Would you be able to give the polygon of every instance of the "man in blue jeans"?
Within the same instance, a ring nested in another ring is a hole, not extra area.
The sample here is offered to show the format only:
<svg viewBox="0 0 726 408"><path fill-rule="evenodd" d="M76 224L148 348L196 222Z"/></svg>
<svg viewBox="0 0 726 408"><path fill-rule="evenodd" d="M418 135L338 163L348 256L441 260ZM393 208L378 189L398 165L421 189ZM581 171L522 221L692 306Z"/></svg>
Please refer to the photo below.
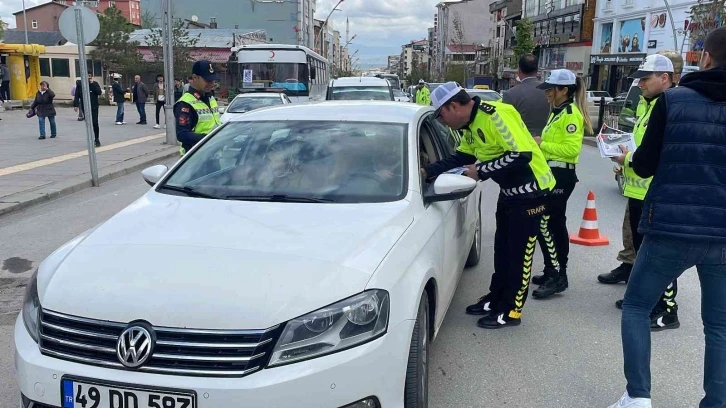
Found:
<svg viewBox="0 0 726 408"><path fill-rule="evenodd" d="M705 41L699 71L685 76L678 87L665 91L653 107L648 127L639 148L633 153L630 165L638 176L653 178L644 202L638 230L644 237L625 293L621 327L625 376L627 381L626 394L609 408L651 408L651 338L649 314L668 285L686 270L696 265L701 284L702 298L702 315L705 337L704 387L705 396L700 403L699 408L726 408L726 166L726 37L726 26L710 32Z"/></svg>

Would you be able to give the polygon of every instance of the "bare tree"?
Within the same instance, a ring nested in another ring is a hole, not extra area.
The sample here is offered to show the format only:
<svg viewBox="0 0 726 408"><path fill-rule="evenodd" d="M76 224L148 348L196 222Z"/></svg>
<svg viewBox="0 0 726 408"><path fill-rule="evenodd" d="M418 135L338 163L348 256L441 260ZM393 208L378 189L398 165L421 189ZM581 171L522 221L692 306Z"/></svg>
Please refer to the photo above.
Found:
<svg viewBox="0 0 726 408"><path fill-rule="evenodd" d="M454 11L452 22L453 35L451 40L451 44L453 47L451 60L445 59L444 70L446 77L459 76L461 75L461 69L453 69L453 63L455 59L456 53L461 53L463 65L463 83L464 83L468 74L468 64L466 60L466 55L463 48L466 41L463 24L460 13L458 11ZM456 72L456 74L453 73L452 70Z"/></svg>
<svg viewBox="0 0 726 408"><path fill-rule="evenodd" d="M702 51L703 42L708 34L720 26L720 23L726 19L726 0L698 0L698 3L692 7L689 13L690 21L689 26L685 29L691 33L689 35L691 47L693 51Z"/></svg>

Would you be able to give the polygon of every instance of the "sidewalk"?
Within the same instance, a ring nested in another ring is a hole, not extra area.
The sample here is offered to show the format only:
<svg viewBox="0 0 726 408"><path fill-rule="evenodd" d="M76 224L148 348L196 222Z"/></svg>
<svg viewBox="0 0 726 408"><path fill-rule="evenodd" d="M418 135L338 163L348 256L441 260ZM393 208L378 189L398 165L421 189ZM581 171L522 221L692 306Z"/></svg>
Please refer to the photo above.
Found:
<svg viewBox="0 0 726 408"><path fill-rule="evenodd" d="M77 114L70 108L57 108L57 138L50 139L50 127L46 121L46 140L38 140L39 130L37 118L26 118L24 109L0 112L0 200L0 216L26 208L32 205L72 193L91 186L91 178L84 121L77 121ZM147 105L147 116L149 125L136 125L138 114L134 105L125 104L127 125L114 125L116 106L101 106L99 114L101 148L96 148L96 154L100 181L103 182L144 168L161 160L178 155L178 147L164 144L165 134L162 117L162 129L153 129L155 118L154 107Z"/></svg>

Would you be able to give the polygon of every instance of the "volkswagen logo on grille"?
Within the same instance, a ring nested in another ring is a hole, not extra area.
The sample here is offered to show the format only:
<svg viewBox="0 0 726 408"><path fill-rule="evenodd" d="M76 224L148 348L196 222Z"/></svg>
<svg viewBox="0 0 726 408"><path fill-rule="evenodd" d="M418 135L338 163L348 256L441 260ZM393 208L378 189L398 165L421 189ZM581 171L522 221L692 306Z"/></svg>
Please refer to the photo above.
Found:
<svg viewBox="0 0 726 408"><path fill-rule="evenodd" d="M151 355L154 341L152 335L153 331L150 326L148 328L138 324L133 324L126 328L120 336L117 342L117 356L122 365L129 368L137 368L146 362Z"/></svg>

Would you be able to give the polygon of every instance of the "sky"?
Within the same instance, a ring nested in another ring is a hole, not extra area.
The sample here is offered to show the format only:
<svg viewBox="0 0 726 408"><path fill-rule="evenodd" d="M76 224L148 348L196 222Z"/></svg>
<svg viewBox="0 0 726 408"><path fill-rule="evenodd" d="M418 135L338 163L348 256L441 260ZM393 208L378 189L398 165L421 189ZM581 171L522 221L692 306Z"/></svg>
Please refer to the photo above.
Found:
<svg viewBox="0 0 726 408"><path fill-rule="evenodd" d="M442 0L344 0L330 18L334 27L341 33L344 42L345 34L345 21L347 16L350 22L350 36L357 35L349 47L351 53L359 50L359 65L385 67L388 55L400 55L401 46L411 41L427 38L427 29L433 26L433 17L436 10L435 5ZM11 13L22 10L22 0L0 0L0 18L9 23L12 29L15 25L15 20ZM317 0L316 18L324 20L338 0ZM30 7L50 0L25 0L26 7Z"/></svg>

